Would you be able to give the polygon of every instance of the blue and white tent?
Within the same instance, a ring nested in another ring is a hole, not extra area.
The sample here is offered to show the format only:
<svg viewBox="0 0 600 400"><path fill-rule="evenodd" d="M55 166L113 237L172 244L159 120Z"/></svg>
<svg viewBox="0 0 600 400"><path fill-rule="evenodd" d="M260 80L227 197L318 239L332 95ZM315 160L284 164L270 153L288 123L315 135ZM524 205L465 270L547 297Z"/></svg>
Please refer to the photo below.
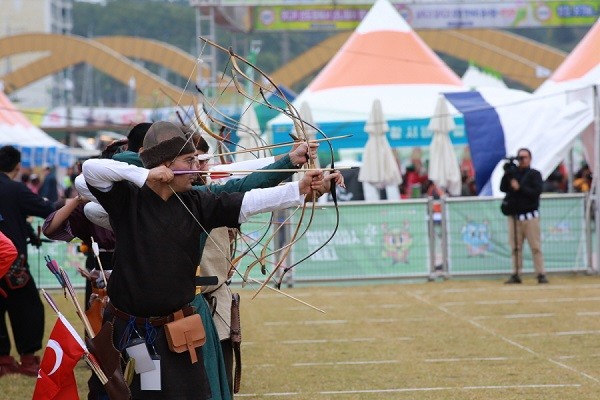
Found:
<svg viewBox="0 0 600 400"><path fill-rule="evenodd" d="M29 168L33 167L54 166L61 166L66 167L71 165L73 161L68 147L48 135L43 131L34 125L16 108L4 93L0 92L0 146L11 145L17 147L21 152L21 166Z"/></svg>

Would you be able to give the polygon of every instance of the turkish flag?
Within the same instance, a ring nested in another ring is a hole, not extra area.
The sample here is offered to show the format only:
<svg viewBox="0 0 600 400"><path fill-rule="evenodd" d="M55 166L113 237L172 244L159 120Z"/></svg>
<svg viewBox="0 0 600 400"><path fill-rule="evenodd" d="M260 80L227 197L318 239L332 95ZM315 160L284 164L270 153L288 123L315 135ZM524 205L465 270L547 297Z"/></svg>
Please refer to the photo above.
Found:
<svg viewBox="0 0 600 400"><path fill-rule="evenodd" d="M42 358L33 396L32 400L72 400L79 399L76 380L74 374L74 369L76 365L81 358L87 351L85 344L70 323L59 312L58 319L52 331Z"/></svg>

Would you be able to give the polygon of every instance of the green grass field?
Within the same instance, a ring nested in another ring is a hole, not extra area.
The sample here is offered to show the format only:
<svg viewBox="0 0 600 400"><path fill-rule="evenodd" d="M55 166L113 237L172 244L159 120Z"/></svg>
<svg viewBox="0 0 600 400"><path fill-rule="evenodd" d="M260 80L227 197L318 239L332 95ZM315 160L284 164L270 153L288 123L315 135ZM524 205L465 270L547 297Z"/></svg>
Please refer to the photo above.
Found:
<svg viewBox="0 0 600 400"><path fill-rule="evenodd" d="M600 390L600 277L579 275L567 276L550 276L551 285L538 285L532 277L526 277L522 285L512 286L504 285L501 280L454 280L423 283L376 284L348 286L319 286L285 289L288 293L326 311L325 315L266 289L253 301L251 289L239 290L242 296L243 372L241 392L235 398L295 399L526 399L530 400L597 399ZM0 378L0 398L14 400L31 399L35 378L12 375ZM78 329L82 331L73 309L59 293L52 293L63 312ZM76 370L81 398L86 398L86 381L90 371L81 361ZM56 319L50 310L47 316L47 336Z"/></svg>

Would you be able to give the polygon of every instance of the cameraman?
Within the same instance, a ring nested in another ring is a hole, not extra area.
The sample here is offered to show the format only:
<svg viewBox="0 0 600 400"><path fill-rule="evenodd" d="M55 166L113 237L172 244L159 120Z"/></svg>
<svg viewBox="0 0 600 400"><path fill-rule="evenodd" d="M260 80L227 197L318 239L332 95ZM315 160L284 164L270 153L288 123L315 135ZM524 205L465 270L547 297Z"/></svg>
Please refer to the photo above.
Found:
<svg viewBox="0 0 600 400"><path fill-rule="evenodd" d="M526 239L532 252L534 265L537 275L538 284L549 283L545 275L543 257L541 249L541 236L539 212L539 201L543 185L543 181L539 171L530 167L531 161L531 151L526 148L520 148L517 154L518 167L511 160L503 166L505 171L501 181L500 190L506 193L505 199L511 200L510 214L508 218L508 224L509 240L512 252L513 275L504 283L511 284L520 284L523 260L523 255L522 251L524 239Z"/></svg>

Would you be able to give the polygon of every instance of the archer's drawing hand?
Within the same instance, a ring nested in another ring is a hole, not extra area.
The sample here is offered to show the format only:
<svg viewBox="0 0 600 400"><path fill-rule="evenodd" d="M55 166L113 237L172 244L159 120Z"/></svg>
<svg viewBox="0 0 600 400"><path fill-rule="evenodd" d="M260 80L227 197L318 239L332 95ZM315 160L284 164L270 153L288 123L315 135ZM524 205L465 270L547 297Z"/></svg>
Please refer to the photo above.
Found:
<svg viewBox="0 0 600 400"><path fill-rule="evenodd" d="M167 183L171 182L174 178L173 171L169 168L163 165L150 169L147 179L147 182L163 183Z"/></svg>

